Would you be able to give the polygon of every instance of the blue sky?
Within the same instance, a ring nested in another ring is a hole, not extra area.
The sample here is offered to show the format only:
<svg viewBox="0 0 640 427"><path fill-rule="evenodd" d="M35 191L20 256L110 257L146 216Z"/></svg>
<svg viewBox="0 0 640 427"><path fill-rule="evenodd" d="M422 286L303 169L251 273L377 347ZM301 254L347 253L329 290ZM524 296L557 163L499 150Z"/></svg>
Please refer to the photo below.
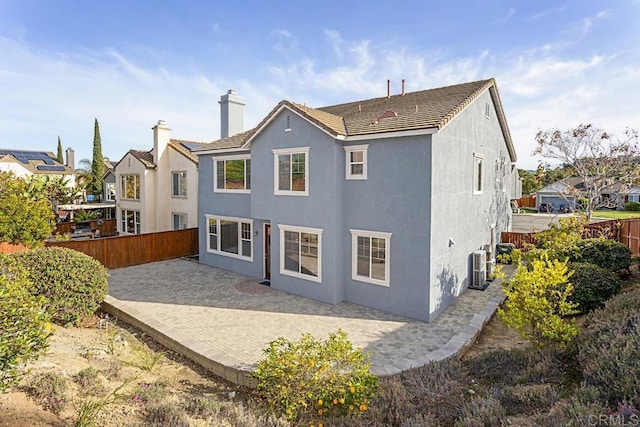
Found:
<svg viewBox="0 0 640 427"><path fill-rule="evenodd" d="M0 0L0 148L17 148L55 151L58 134L65 147L76 149L76 161L92 156L93 118L99 118L104 156L118 161L130 148L150 149L153 145L151 127L161 118L173 128L172 137L206 142L220 137L218 97L233 87L245 100L245 127L253 127L283 98L316 107L386 95L386 79L392 79L392 91L399 92L401 79L406 79L408 92L495 76L518 155L518 167L534 169L540 160L531 156L538 129L569 128L588 121L621 137L625 127L640 129L640 0L499 1L300 1L134 1Z"/></svg>

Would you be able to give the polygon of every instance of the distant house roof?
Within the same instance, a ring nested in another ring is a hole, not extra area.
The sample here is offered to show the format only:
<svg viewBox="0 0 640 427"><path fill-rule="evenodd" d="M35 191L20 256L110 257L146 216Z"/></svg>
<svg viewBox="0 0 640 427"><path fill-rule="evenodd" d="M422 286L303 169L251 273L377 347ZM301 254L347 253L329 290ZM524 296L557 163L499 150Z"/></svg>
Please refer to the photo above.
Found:
<svg viewBox="0 0 640 427"><path fill-rule="evenodd" d="M381 134L391 132L434 129L436 131L441 129L466 107L485 91L489 90L494 103L498 118L512 161L516 161L516 154L501 104L494 78L490 79L409 93L358 101L318 108L313 108L289 101L281 101L255 128L237 135L202 145L196 152L222 149L247 148L251 141L277 113L286 108L300 115L335 137L340 138Z"/></svg>
<svg viewBox="0 0 640 427"><path fill-rule="evenodd" d="M34 174L43 174L50 175L54 174L69 175L74 175L73 169L57 160L56 156L52 152L8 149L0 149L0 159L14 161L29 171Z"/></svg>
<svg viewBox="0 0 640 427"><path fill-rule="evenodd" d="M197 156L193 154L193 151L206 143L191 141L172 139L168 142L168 146L175 150L186 158L197 164L198 160ZM126 154L130 154L137 159L148 169L153 169L156 167L153 156L152 150L144 151L146 150L135 150L131 149ZM118 164L118 161L114 166Z"/></svg>
<svg viewBox="0 0 640 427"><path fill-rule="evenodd" d="M171 139L168 145L190 160L196 164L198 163L198 157L191 152L201 147L204 143L192 141L183 140Z"/></svg>
<svg viewBox="0 0 640 427"><path fill-rule="evenodd" d="M550 184L538 190L536 193L579 193L585 189L583 178L576 176L571 176ZM636 192L637 187L628 185L619 181L614 181L600 189L600 194Z"/></svg>

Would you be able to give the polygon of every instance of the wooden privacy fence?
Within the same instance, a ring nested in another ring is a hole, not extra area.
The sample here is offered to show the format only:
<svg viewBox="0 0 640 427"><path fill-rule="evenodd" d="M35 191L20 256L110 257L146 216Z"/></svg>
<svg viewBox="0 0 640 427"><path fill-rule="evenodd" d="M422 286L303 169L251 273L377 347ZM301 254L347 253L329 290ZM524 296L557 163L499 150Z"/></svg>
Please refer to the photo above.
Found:
<svg viewBox="0 0 640 427"><path fill-rule="evenodd" d="M27 246L20 244L14 244L6 242L0 241L0 254L4 254L4 255L29 249Z"/></svg>
<svg viewBox="0 0 640 427"><path fill-rule="evenodd" d="M64 247L80 251L98 260L107 268L119 268L198 254L198 228L134 235L76 241L47 242L45 246L55 246Z"/></svg>
<svg viewBox="0 0 640 427"><path fill-rule="evenodd" d="M640 217L631 219L611 220L588 224L585 228L585 238L602 236L622 243L630 249L633 255L640 255ZM512 243L518 248L523 248L525 243L535 244L535 232L528 233L508 232L501 232L501 243Z"/></svg>
<svg viewBox="0 0 640 427"><path fill-rule="evenodd" d="M536 206L536 196L534 195L532 196L525 196L514 200L518 203L518 207L526 207L535 208Z"/></svg>
<svg viewBox="0 0 640 427"><path fill-rule="evenodd" d="M619 241L629 248L633 255L640 255L640 218L634 218L621 221L622 225L620 229Z"/></svg>

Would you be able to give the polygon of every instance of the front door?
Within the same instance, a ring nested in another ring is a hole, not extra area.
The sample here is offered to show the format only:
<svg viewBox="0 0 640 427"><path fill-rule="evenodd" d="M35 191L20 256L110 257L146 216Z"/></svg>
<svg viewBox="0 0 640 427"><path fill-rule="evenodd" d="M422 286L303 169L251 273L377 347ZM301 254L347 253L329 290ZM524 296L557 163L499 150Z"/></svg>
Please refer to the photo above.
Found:
<svg viewBox="0 0 640 427"><path fill-rule="evenodd" d="M264 226L264 275L265 279L270 280L270 252L271 240L270 238L271 234L271 230L270 223L265 223Z"/></svg>

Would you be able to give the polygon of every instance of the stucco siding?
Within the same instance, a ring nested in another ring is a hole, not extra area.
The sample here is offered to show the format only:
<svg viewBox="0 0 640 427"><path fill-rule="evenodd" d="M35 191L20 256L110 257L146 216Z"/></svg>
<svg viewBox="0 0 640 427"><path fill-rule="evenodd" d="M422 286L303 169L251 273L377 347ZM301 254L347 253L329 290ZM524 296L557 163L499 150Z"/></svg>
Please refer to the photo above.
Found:
<svg viewBox="0 0 640 427"><path fill-rule="evenodd" d="M490 226L495 225L495 243L497 243L501 232L509 230L511 221L510 194L511 173L515 173L510 166L511 161L489 92L487 90L442 130L433 136L432 177L431 266L430 276L431 284L430 319L434 318L470 285L472 269L472 252L491 242ZM482 194L473 194L478 171L474 172L474 154L482 157ZM507 190L503 192L502 175L503 163L507 174ZM485 117L485 103L489 104L489 118Z"/></svg>
<svg viewBox="0 0 640 427"><path fill-rule="evenodd" d="M118 164L115 172L116 176L116 195L117 205L116 214L118 231L123 232L121 224L122 218L122 210L140 211L141 233L154 231L155 227L155 215L152 209L154 201L154 183L153 178L149 172L142 163L130 154L127 154ZM121 186L121 175L138 175L140 182L140 198L137 200L123 198Z"/></svg>
<svg viewBox="0 0 640 427"><path fill-rule="evenodd" d="M335 253L344 268L345 300L352 302L424 320L428 320L429 306L429 291L428 287L429 271L430 166L431 148L430 135L412 137L371 140L367 140L367 180L345 180L346 155L343 148L339 166L339 177L343 191L342 202L343 224L340 228L340 243ZM389 265L389 287L352 279L352 237L349 229L391 233L390 248L387 258Z"/></svg>
<svg viewBox="0 0 640 427"><path fill-rule="evenodd" d="M198 200L199 224L199 244L200 262L209 265L259 278L263 278L263 258L264 254L263 225L262 221L253 220L252 238L253 246L253 262L208 252L208 225L206 215L230 217L244 219L251 219L250 206L251 194L242 194L214 192L214 155L200 155L199 160L198 182L199 196Z"/></svg>
<svg viewBox="0 0 640 427"><path fill-rule="evenodd" d="M273 119L253 141L251 147L252 175L251 217L271 222L271 287L330 303L340 302L342 292L339 288L343 285L337 276L334 263L336 247L336 235L339 222L334 190L336 186L336 151L341 148L336 145L331 137L297 115L285 109ZM321 283L280 274L280 250L281 246L279 225L303 227L309 227L322 230L321 265ZM308 147L308 196L274 195L274 149L288 149Z"/></svg>

